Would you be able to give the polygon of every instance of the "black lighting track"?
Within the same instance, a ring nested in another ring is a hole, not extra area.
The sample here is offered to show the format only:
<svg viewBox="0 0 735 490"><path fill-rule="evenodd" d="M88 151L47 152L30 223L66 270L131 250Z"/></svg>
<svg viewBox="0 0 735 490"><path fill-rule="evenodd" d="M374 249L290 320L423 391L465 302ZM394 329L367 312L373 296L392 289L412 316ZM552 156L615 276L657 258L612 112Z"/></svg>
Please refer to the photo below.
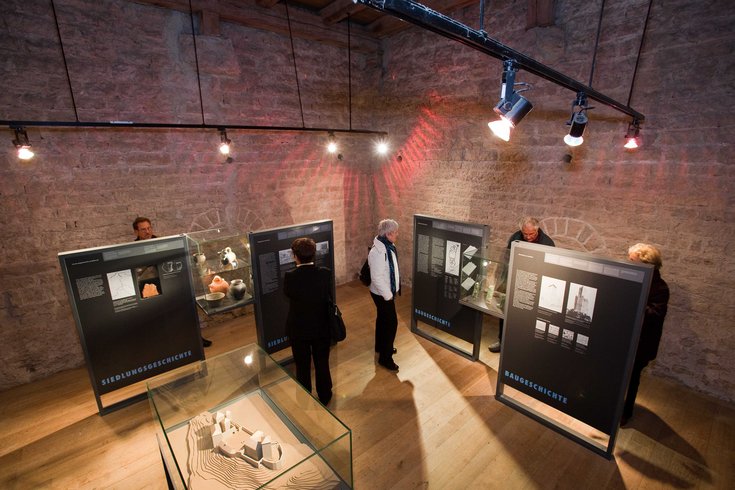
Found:
<svg viewBox="0 0 735 490"><path fill-rule="evenodd" d="M354 3L360 3L392 15L417 26L426 29L463 44L501 60L513 60L516 66L538 76L577 93L584 92L587 97L628 115L641 122L645 119L644 115L580 82L549 67L489 37L486 32L474 29L412 0L353 0Z"/></svg>
<svg viewBox="0 0 735 490"><path fill-rule="evenodd" d="M282 126L269 126L226 124L197 124L175 123L142 123L122 121L98 122L58 121L34 121L0 120L0 126L7 126L11 128L32 127L107 128L188 129L237 130L299 132L324 132L341 133L387 135L387 132L383 131L352 129L322 128L317 128Z"/></svg>

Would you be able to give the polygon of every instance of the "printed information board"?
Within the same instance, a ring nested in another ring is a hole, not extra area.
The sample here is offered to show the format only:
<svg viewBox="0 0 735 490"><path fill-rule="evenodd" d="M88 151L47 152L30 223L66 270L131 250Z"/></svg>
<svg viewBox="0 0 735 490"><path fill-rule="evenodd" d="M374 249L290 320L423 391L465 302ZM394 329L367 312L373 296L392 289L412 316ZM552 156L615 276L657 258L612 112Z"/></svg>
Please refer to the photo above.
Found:
<svg viewBox="0 0 735 490"><path fill-rule="evenodd" d="M201 337L184 237L176 236L134 242L127 244L60 253L59 258L100 413L104 411L100 396L175 368L204 358Z"/></svg>
<svg viewBox="0 0 735 490"><path fill-rule="evenodd" d="M650 265L602 258L585 253L523 242L516 242L512 245L504 335L499 370L497 396L501 401L505 384L607 434L614 434L621 415L625 392L635 354L653 269Z"/></svg>
<svg viewBox="0 0 735 490"><path fill-rule="evenodd" d="M428 338L465 356L476 360L479 356L479 344L481 335L482 313L460 304L460 269L462 261L461 254L473 254L484 248L488 233L486 225L481 225L451 221L427 216L414 215L414 254L412 300L412 331ZM449 337L456 337L472 345L471 352L449 341ZM419 321L427 324L434 328L436 333L420 328ZM434 335L439 332L445 335Z"/></svg>
<svg viewBox="0 0 735 490"><path fill-rule="evenodd" d="M315 260L316 267L328 267L332 272L332 285L334 281L333 223L328 220L254 232L249 234L254 279L256 326L259 345L270 354L290 346L290 340L286 333L286 320L290 304L283 291L283 283L286 272L297 268L291 249L291 244L296 238L309 237L315 241L317 248ZM335 294L334 288L332 292L333 298Z"/></svg>

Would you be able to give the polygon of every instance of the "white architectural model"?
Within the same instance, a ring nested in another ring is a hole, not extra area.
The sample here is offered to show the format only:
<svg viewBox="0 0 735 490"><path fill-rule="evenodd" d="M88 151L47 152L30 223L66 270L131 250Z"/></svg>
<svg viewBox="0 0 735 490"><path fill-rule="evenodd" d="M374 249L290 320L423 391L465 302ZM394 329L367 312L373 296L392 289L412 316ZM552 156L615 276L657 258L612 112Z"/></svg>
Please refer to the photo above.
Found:
<svg viewBox="0 0 735 490"><path fill-rule="evenodd" d="M283 467L283 451L279 442L271 441L271 437L258 430L253 432L231 420L231 411L226 411L225 415L218 411L213 417L213 424L210 428L213 446L222 454L229 457L237 457L243 459L254 467L259 468L261 464L267 468L274 470Z"/></svg>

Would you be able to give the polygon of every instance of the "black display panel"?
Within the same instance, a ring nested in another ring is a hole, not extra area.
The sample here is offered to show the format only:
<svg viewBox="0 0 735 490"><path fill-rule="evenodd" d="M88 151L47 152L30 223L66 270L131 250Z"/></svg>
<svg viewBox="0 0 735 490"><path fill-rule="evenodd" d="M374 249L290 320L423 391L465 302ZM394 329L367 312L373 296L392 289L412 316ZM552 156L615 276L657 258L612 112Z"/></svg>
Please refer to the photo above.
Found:
<svg viewBox="0 0 735 490"><path fill-rule="evenodd" d="M414 215L414 252L412 302L412 331L428 338L465 356L476 360L479 356L479 344L481 335L482 313L459 304L462 254L473 254L484 248L489 233L486 225L466 223L419 215ZM425 323L446 334L463 340L473 345L472 353L462 350L419 328L417 321Z"/></svg>
<svg viewBox="0 0 735 490"><path fill-rule="evenodd" d="M184 237L177 236L134 242L127 244L60 253L59 258L92 383L100 411L104 411L100 396L175 368L204 358L200 330L191 281Z"/></svg>
<svg viewBox="0 0 735 490"><path fill-rule="evenodd" d="M602 258L585 253L516 241L512 246L506 306L506 317L499 371L497 397L503 394L502 385L510 386L607 434L613 434L617 427L639 336L653 269L650 265Z"/></svg>
<svg viewBox="0 0 735 490"><path fill-rule="evenodd" d="M283 291L283 283L286 272L295 269L296 265L291 250L291 244L296 238L305 237L311 238L316 242L317 248L315 262L316 266L327 267L332 271L332 295L335 295L334 282L333 223L328 220L254 232L250 232L249 237L254 281L256 326L259 345L270 354L290 346L290 340L286 333L286 320L289 307L289 303Z"/></svg>

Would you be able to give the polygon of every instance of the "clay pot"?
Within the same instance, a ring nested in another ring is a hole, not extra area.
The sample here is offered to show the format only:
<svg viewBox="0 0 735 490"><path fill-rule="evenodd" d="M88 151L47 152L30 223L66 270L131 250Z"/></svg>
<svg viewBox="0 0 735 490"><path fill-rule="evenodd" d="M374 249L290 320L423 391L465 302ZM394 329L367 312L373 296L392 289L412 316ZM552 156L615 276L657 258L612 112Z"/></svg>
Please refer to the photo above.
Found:
<svg viewBox="0 0 735 490"><path fill-rule="evenodd" d="M208 285L210 292L214 293L217 292L221 292L227 295L229 288L229 283L224 279L217 275L215 275L211 283Z"/></svg>
<svg viewBox="0 0 735 490"><path fill-rule="evenodd" d="M231 294L235 300L240 300L246 295L247 289L245 284L242 279L233 279L230 284L230 290Z"/></svg>

